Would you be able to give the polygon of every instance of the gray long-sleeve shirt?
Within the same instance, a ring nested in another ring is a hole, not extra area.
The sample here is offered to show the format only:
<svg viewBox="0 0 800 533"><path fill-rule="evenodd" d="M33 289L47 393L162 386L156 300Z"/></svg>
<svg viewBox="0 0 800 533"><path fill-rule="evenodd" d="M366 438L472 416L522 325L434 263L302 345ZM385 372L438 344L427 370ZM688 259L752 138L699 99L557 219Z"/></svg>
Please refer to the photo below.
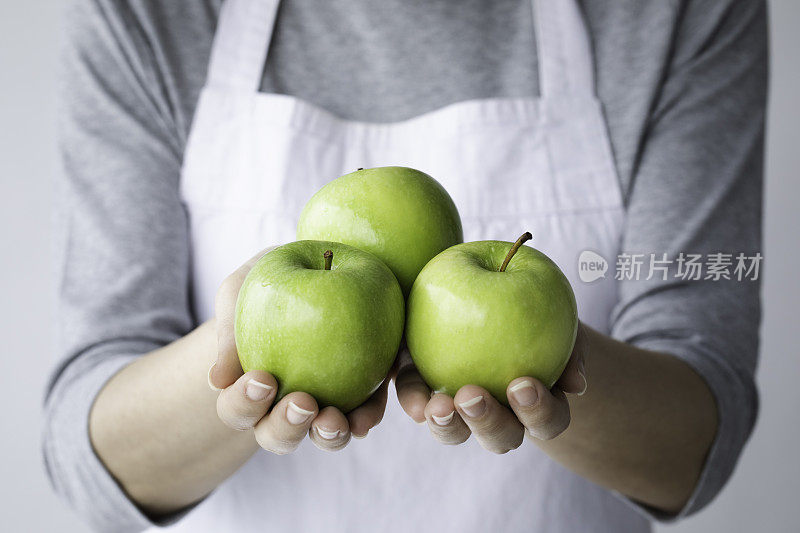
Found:
<svg viewBox="0 0 800 533"><path fill-rule="evenodd" d="M198 95L204 80L221 0L72 0L65 12L60 121L63 167L58 183L57 253L54 261L57 284L57 365L47 394L44 455L55 489L100 530L135 531L150 523L131 503L92 451L88 433L88 412L99 390L115 372L139 356L181 337L196 325L189 308L189 241L186 216L178 195L179 170ZM627 211L623 241L624 251L661 254L729 252L752 255L760 250L763 135L767 71L766 18L764 1L720 0L582 0L594 50L599 96L604 106ZM536 95L538 87L530 0L430 0L283 1L263 78L262 90L297 95L350 120L389 121L407 118L455 102L473 98ZM663 280L656 275L650 280L622 282L618 307L610 318L613 337L686 360L709 383L718 404L720 425L700 483L684 514L703 507L724 485L753 426L758 406L753 377L758 356L759 282Z"/></svg>

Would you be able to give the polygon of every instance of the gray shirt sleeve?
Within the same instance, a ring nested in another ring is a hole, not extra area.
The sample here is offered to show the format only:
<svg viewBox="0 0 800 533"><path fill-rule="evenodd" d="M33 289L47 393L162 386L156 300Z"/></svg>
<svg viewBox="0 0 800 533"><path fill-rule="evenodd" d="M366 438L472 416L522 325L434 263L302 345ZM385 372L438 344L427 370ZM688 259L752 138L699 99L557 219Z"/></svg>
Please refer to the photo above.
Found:
<svg viewBox="0 0 800 533"><path fill-rule="evenodd" d="M162 346L186 334L192 327L188 301L189 247L187 218L178 195L181 150L167 99L160 92L159 75L135 46L136 34L117 23L121 19L106 12L105 3L71 2L64 14L65 35L62 50L59 124L62 162L57 182L57 207L55 273L59 364L53 375L46 400L43 448L47 469L56 490L99 531L137 531L150 523L125 496L93 451L88 434L88 418L93 401L104 383L115 373L138 356ZM129 3L121 1L116 9L125 10Z"/></svg>
<svg viewBox="0 0 800 533"><path fill-rule="evenodd" d="M761 221L764 129L768 59L765 3L760 1L721 3L689 2L682 16L670 62L635 161L622 248L626 253L666 254L673 260L681 253L710 254L720 252L753 256L761 250ZM613 336L640 347L674 355L688 363L707 383L716 399L719 421L716 437L693 495L679 516L690 514L706 505L726 482L753 427L758 405L754 376L757 361L760 302L758 281L680 281L674 263L665 282L657 275L651 280L628 281L621 283L620 302L612 318Z"/></svg>

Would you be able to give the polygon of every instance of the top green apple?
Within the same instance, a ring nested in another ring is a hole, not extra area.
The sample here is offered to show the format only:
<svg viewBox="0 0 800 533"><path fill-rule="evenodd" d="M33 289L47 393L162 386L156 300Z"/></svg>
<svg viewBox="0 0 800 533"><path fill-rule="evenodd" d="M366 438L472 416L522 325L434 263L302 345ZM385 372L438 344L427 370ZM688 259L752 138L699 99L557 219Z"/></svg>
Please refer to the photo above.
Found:
<svg viewBox="0 0 800 533"><path fill-rule="evenodd" d="M325 185L309 200L301 214L297 230L297 240L309 239L342 242L374 254L386 264L396 276L405 296L409 293L412 285L418 274L430 259L449 247L462 242L463 234L460 217L453 201L445 189L429 175L411 168L394 166L358 170L340 177Z"/></svg>

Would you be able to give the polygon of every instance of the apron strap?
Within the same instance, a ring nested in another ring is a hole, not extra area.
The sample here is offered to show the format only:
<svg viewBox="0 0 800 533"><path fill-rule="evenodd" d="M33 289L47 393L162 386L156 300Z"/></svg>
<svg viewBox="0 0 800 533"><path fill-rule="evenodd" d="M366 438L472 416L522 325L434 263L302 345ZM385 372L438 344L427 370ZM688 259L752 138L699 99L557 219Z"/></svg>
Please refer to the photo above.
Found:
<svg viewBox="0 0 800 533"><path fill-rule="evenodd" d="M532 0L539 69L539 84L542 97L556 97L566 95L594 95L594 65L586 26L576 0ZM277 15L280 0L226 0L222 6L212 48L207 84L255 92L259 90L264 67Z"/></svg>
<svg viewBox="0 0 800 533"><path fill-rule="evenodd" d="M537 47L537 57L539 65L539 76L540 96L546 98L563 96L586 95L595 96L594 66L587 28L576 0L533 0L534 24Z"/></svg>
<svg viewBox="0 0 800 533"><path fill-rule="evenodd" d="M259 90L280 0L226 0L221 7L216 33L213 42L207 80L207 86L218 86L252 92Z"/></svg>

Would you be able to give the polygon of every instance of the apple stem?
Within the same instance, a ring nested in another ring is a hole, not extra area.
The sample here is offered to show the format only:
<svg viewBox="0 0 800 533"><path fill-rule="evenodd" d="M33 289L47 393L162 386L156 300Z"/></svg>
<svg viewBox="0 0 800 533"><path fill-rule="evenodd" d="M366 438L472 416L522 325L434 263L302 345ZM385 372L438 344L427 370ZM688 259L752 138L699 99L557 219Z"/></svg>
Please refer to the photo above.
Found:
<svg viewBox="0 0 800 533"><path fill-rule="evenodd" d="M324 252L323 256L325 261L324 264L324 270L331 270L333 253L331 250L328 250Z"/></svg>
<svg viewBox="0 0 800 533"><path fill-rule="evenodd" d="M499 270L499 271L504 273L510 261L515 254L522 245L527 241L532 239L532 235L530 232L526 232L518 238L516 242L512 245Z"/></svg>

